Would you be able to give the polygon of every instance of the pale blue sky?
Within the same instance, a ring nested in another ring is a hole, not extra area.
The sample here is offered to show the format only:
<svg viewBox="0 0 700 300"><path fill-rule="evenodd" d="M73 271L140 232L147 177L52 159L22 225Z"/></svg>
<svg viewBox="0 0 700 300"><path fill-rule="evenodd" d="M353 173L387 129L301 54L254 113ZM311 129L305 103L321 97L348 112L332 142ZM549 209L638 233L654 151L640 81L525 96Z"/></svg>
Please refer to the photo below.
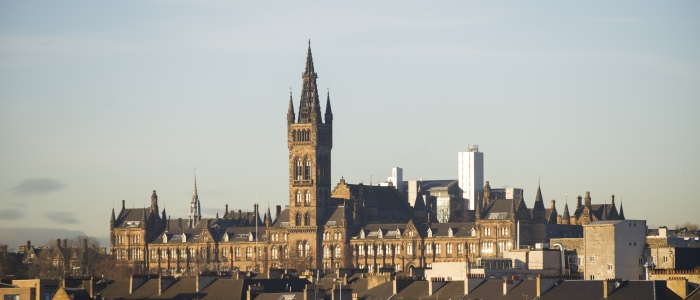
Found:
<svg viewBox="0 0 700 300"><path fill-rule="evenodd" d="M572 207L576 196L590 190L595 203L602 203L614 193L630 219L646 219L653 226L699 221L696 190L700 183L700 62L700 3L696 1L492 2L455 1L249 2L211 1L0 1L0 228L38 227L80 230L97 237L107 236L110 210L125 198L128 207L148 205L152 189L158 191L161 204L173 218L186 216L196 167L204 217L211 217L227 203L234 209L252 209L256 192L262 206L287 203L286 111L290 86L298 103L307 44L310 38L320 87L330 89L334 117L333 182L343 176L351 183L385 181L392 167L402 166L406 179L457 179L457 153L476 143L485 154L486 176L492 187L524 187L528 204L531 208L539 177L545 200L556 199L561 213L567 193Z"/></svg>

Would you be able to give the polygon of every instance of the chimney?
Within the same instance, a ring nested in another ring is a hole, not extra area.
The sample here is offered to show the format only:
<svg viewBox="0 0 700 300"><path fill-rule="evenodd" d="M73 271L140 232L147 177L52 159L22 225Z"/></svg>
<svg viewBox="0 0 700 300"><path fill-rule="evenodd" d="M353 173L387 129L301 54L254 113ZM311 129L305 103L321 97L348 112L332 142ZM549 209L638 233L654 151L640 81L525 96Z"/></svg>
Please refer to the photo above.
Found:
<svg viewBox="0 0 700 300"><path fill-rule="evenodd" d="M61 247L61 241L62 240L58 239L56 241L56 247L60 249Z"/></svg>
<svg viewBox="0 0 700 300"><path fill-rule="evenodd" d="M166 290L171 286L173 285L175 281L174 277L170 276L159 276L158 279L158 296L159 296Z"/></svg>
<svg viewBox="0 0 700 300"><path fill-rule="evenodd" d="M616 288L620 287L620 279L606 279L603 283L603 297L607 299L608 296L614 292Z"/></svg>
<svg viewBox="0 0 700 300"><path fill-rule="evenodd" d="M94 281L93 277L91 277L87 280L84 280L83 283L83 287L89 295L91 299L95 299L94 294Z"/></svg>
<svg viewBox="0 0 700 300"><path fill-rule="evenodd" d="M555 277L548 277L542 278L542 275L538 275L536 278L536 287L537 297L540 297L552 288L558 283L561 278Z"/></svg>
<svg viewBox="0 0 700 300"><path fill-rule="evenodd" d="M275 222L278 219L281 213L281 205L277 205L276 207Z"/></svg>
<svg viewBox="0 0 700 300"><path fill-rule="evenodd" d="M429 287L428 290L428 295L430 296L434 294L434 293L442 287L447 284L447 282L444 277L431 277L428 282Z"/></svg>
<svg viewBox="0 0 700 300"><path fill-rule="evenodd" d="M464 282L464 294L467 295L472 291L484 281L484 274L467 274L467 277Z"/></svg>
<svg viewBox="0 0 700 300"><path fill-rule="evenodd" d="M687 278L681 277L669 277L666 282L667 288L674 292L675 293L680 297L685 300L688 295L688 291L687 288L688 282Z"/></svg>
<svg viewBox="0 0 700 300"><path fill-rule="evenodd" d="M67 239L63 239L63 248L67 248Z"/></svg>
<svg viewBox="0 0 700 300"><path fill-rule="evenodd" d="M520 283L520 280L515 279L516 276L514 276L514 279L504 279L503 288L503 294L504 296L508 294L507 293Z"/></svg>
<svg viewBox="0 0 700 300"><path fill-rule="evenodd" d="M556 202L553 198L551 201L551 209L553 210L555 207L555 202Z"/></svg>

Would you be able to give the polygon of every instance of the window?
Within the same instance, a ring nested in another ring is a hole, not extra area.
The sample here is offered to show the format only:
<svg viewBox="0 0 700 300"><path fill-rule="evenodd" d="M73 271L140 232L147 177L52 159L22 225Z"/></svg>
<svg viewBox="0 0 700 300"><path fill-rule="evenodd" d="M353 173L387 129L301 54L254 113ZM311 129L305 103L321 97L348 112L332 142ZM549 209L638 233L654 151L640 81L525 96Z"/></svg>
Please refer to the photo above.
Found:
<svg viewBox="0 0 700 300"><path fill-rule="evenodd" d="M303 178L303 168L301 160L298 158L296 158L295 161L295 176L296 180L302 180Z"/></svg>
<svg viewBox="0 0 700 300"><path fill-rule="evenodd" d="M386 255L390 256L392 255L391 246L392 245L387 244L386 246L385 244L386 250Z"/></svg>
<svg viewBox="0 0 700 300"><path fill-rule="evenodd" d="M296 226L300 226L302 225L301 220L301 214L299 213L297 213L295 217L295 224Z"/></svg>
<svg viewBox="0 0 700 300"><path fill-rule="evenodd" d="M310 249L310 245L308 241L306 243L305 241L304 250L304 257L307 257L309 254Z"/></svg>
<svg viewBox="0 0 700 300"><path fill-rule="evenodd" d="M449 255L453 254L453 248L451 243L447 243L449 244L446 244L446 253Z"/></svg>
<svg viewBox="0 0 700 300"><path fill-rule="evenodd" d="M279 251L278 247L273 247L272 250L272 254L271 252L272 259L278 259Z"/></svg>
<svg viewBox="0 0 700 300"><path fill-rule="evenodd" d="M664 263L668 262L668 257L667 256L663 256L662 260Z"/></svg>
<svg viewBox="0 0 700 300"><path fill-rule="evenodd" d="M310 193L311 192L307 191L305 193L305 201L307 204L310 203Z"/></svg>
<svg viewBox="0 0 700 300"><path fill-rule="evenodd" d="M594 275L590 275L590 280L595 280L595 276Z"/></svg>
<svg viewBox="0 0 700 300"><path fill-rule="evenodd" d="M373 255L373 250L374 246L372 245L368 245L367 250L367 255L369 256Z"/></svg>
<svg viewBox="0 0 700 300"><path fill-rule="evenodd" d="M192 248L194 249L190 249L190 258L195 258L196 256L196 249Z"/></svg>
<svg viewBox="0 0 700 300"><path fill-rule="evenodd" d="M439 255L440 253L441 255L441 244L435 244L435 253Z"/></svg>
<svg viewBox="0 0 700 300"><path fill-rule="evenodd" d="M329 246L325 245L327 246L324 246L323 257L324 258L330 258L330 250Z"/></svg>
<svg viewBox="0 0 700 300"><path fill-rule="evenodd" d="M296 203L300 203L301 201L301 191L297 191L296 195L295 200Z"/></svg>
<svg viewBox="0 0 700 300"><path fill-rule="evenodd" d="M364 245L359 245L358 248L359 255L363 256L364 254Z"/></svg>
<svg viewBox="0 0 700 300"><path fill-rule="evenodd" d="M187 251L183 250L181 250L180 253L180 257L184 259L188 258L187 257ZM224 254L226 254L226 248L224 248ZM225 258L225 255L224 256Z"/></svg>
<svg viewBox="0 0 700 300"><path fill-rule="evenodd" d="M458 244L457 245L457 253L461 255L462 253L463 255L464 245L465 244L460 243Z"/></svg>
<svg viewBox="0 0 700 300"><path fill-rule="evenodd" d="M426 247L426 254L432 254L432 246L431 244L427 244Z"/></svg>
<svg viewBox="0 0 700 300"><path fill-rule="evenodd" d="M226 247L222 249L222 257L228 257L228 247L227 249Z"/></svg>
<svg viewBox="0 0 700 300"><path fill-rule="evenodd" d="M340 258L341 256L341 247L336 245L335 250L335 256L336 258Z"/></svg>
<svg viewBox="0 0 700 300"><path fill-rule="evenodd" d="M607 269L608 271L612 271L613 269L613 265L611 264L607 264Z"/></svg>
<svg viewBox="0 0 700 300"><path fill-rule="evenodd" d="M589 259L590 264L591 263L595 262L595 256L590 256Z"/></svg>
<svg viewBox="0 0 700 300"><path fill-rule="evenodd" d="M20 295L18 294L13 294L9 295L4 295L4 300L20 300Z"/></svg>
<svg viewBox="0 0 700 300"><path fill-rule="evenodd" d="M153 260L157 259L157 250L153 249L151 251L151 259Z"/></svg>
<svg viewBox="0 0 700 300"><path fill-rule="evenodd" d="M304 219L304 225L309 226L310 224L310 217L309 213L306 213Z"/></svg>
<svg viewBox="0 0 700 300"><path fill-rule="evenodd" d="M407 255L413 255L413 243L411 242L410 241L407 245L406 252L407 250Z"/></svg>
<svg viewBox="0 0 700 300"><path fill-rule="evenodd" d="M246 258L248 259L252 258L252 249L251 247L247 247L246 250Z"/></svg>
<svg viewBox="0 0 700 300"><path fill-rule="evenodd" d="M308 180L310 179L311 169L311 160L307 158L304 162L304 180Z"/></svg>
<svg viewBox="0 0 700 300"><path fill-rule="evenodd" d="M241 253L240 248L235 248L235 249L234 253L236 258L240 258L241 257Z"/></svg>

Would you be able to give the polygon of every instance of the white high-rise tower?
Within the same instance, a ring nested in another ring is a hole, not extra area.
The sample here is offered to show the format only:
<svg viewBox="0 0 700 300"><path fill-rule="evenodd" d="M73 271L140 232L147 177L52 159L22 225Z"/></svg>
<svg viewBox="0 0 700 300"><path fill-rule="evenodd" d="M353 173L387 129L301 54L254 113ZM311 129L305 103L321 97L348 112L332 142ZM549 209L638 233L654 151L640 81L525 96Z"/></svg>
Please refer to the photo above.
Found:
<svg viewBox="0 0 700 300"><path fill-rule="evenodd" d="M458 152L458 183L463 192L463 201L462 203L463 209L467 209L471 210L480 209L480 198L483 194L484 178L484 166L483 153L479 152L478 145L470 145L467 152Z"/></svg>

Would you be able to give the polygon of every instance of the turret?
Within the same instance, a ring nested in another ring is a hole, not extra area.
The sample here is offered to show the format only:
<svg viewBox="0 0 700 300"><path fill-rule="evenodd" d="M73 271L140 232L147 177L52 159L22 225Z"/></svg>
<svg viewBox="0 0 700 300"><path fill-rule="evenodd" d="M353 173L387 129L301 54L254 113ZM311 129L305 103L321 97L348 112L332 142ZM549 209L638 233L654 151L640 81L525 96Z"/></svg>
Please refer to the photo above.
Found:
<svg viewBox="0 0 700 300"><path fill-rule="evenodd" d="M544 205L540 186L538 184L538 188L536 194L535 203L533 207L533 219L536 221L542 222L546 221L546 218L545 213L546 213Z"/></svg>
<svg viewBox="0 0 700 300"><path fill-rule="evenodd" d="M325 124L332 125L333 117L330 100L329 92L328 90L327 96L327 100L325 112L324 122Z"/></svg>
<svg viewBox="0 0 700 300"><path fill-rule="evenodd" d="M570 225L570 216L568 207L568 203L566 203L564 209L564 211L562 215L561 224L564 225Z"/></svg>
<svg viewBox="0 0 700 300"><path fill-rule="evenodd" d="M268 206L265 218L265 224L268 229L271 224L272 224L271 213L269 205Z"/></svg>
<svg viewBox="0 0 700 300"><path fill-rule="evenodd" d="M619 216L620 220L625 220L625 218L623 208L622 201L621 203Z"/></svg>
<svg viewBox="0 0 700 300"><path fill-rule="evenodd" d="M116 222L114 206L112 209L110 223L110 231L113 231Z"/></svg>
<svg viewBox="0 0 700 300"><path fill-rule="evenodd" d="M489 184L489 181L486 181L483 193L484 193L483 200L483 206L482 208L487 206L490 200L490 196L491 188Z"/></svg>
<svg viewBox="0 0 700 300"><path fill-rule="evenodd" d="M290 124L294 123L295 115L293 104L293 100L291 88L290 89L290 95L288 107L287 119L287 123Z"/></svg>
<svg viewBox="0 0 700 300"><path fill-rule="evenodd" d="M157 201L158 201L158 197L155 190L154 189L151 198L151 204L150 211L153 212L154 212L155 216L158 217L158 210L159 212Z"/></svg>

